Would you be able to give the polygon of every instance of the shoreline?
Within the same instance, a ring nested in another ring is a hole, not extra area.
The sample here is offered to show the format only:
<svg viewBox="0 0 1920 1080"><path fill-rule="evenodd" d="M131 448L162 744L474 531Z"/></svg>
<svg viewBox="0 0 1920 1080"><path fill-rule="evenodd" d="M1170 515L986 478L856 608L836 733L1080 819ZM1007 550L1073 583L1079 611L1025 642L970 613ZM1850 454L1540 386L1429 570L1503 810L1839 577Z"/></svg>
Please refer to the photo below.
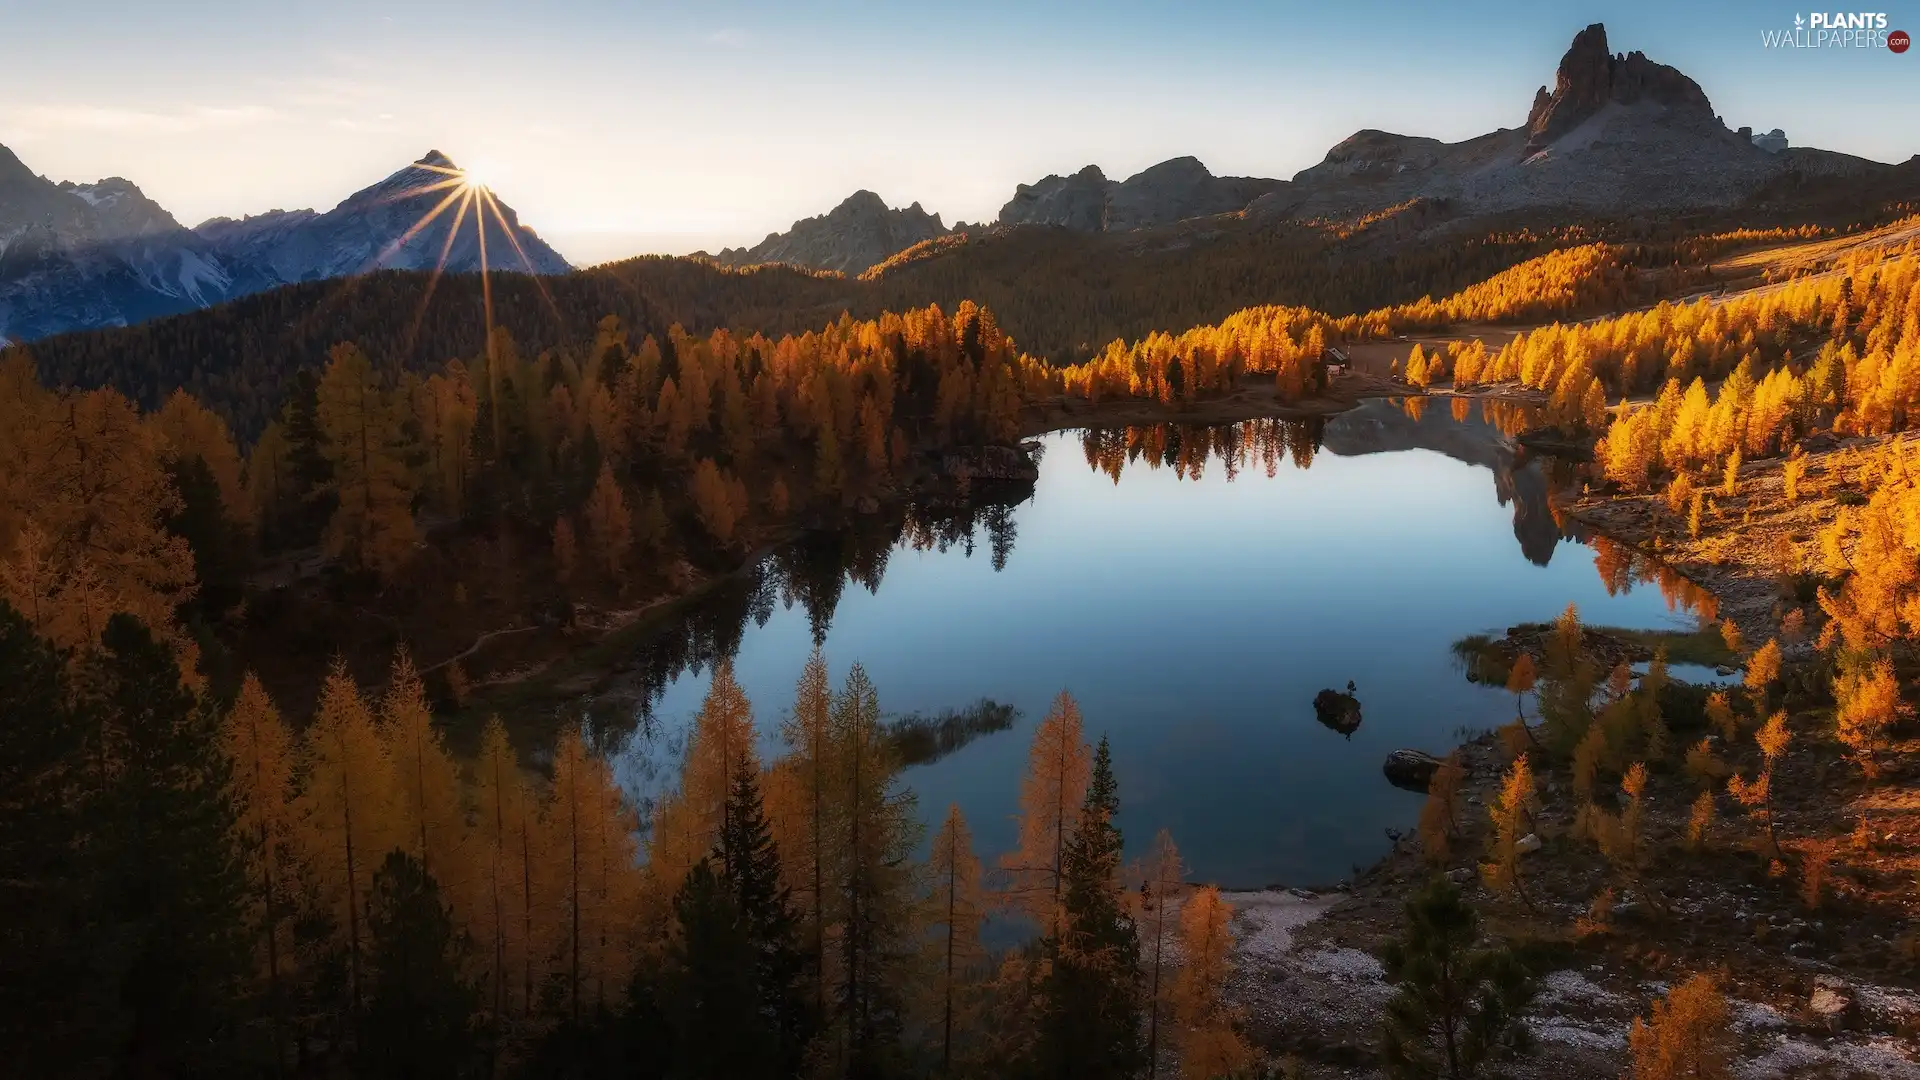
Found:
<svg viewBox="0 0 1920 1080"><path fill-rule="evenodd" d="M1375 1032L1393 989L1375 957L1380 946L1400 935L1403 904L1437 873L1456 881L1478 909L1488 938L1521 947L1542 991L1524 1021L1536 1039L1536 1054L1511 1063L1507 1076L1544 1079L1619 1075L1627 1060L1626 1028L1686 969L1717 968L1724 973L1737 1051L1734 1074L1758 1079L1821 1075L1920 1079L1920 977L1899 962L1891 939L1909 922L1856 899L1809 910L1726 832L1744 828L1732 808L1713 848L1683 855L1675 839L1685 829L1687 781L1668 769L1656 774L1648 827L1675 914L1659 920L1623 904L1615 909L1619 928L1584 938L1573 929L1592 895L1614 876L1589 843L1574 840L1567 765L1549 759L1538 767L1545 853L1526 856L1536 913L1489 894L1478 880L1487 810L1507 765L1497 735L1488 732L1456 746L1468 771L1459 797L1463 832L1437 867L1425 858L1411 827L1378 860L1332 888L1273 887L1232 892L1236 971L1229 992L1257 1043L1351 1075L1379 1076ZM1807 454L1810 496L1788 504L1781 491L1781 456L1745 464L1739 472L1740 493L1696 540L1654 495L1576 495L1566 510L1593 534L1658 563L1713 597L1719 618L1731 619L1753 648L1774 636L1781 577L1769 560L1783 536L1809 559L1817 548L1817 523L1830 508L1822 480L1844 488L1834 455L1907 436L1853 438ZM1847 764L1830 741L1811 739L1795 746L1779 815L1786 847L1841 835L1833 872L1849 880L1865 875L1910 880L1899 855L1847 854L1845 824L1895 788L1853 790ZM1812 1005L1822 986L1838 986L1852 1005L1839 1026ZM1787 647L1789 662L1812 652L1804 641Z"/></svg>
<svg viewBox="0 0 1920 1080"><path fill-rule="evenodd" d="M876 499L880 514L894 513L909 494L934 492L940 485L923 470L892 491L844 500L837 519L782 526L725 569L706 576L685 589L656 596L629 610L609 612L615 620L578 639L570 648L527 669L509 671L473 683L470 698L449 717L463 735L476 730L486 714L497 712L523 723L539 708L594 692L596 683L611 673L608 654L643 646L655 640L670 617L746 574L777 549L813 531L830 531L869 515L851 508L864 498ZM1269 384L1243 386L1232 394L1173 409L1151 400L1117 399L1094 403L1064 396L1024 410L1019 439L1026 440L1060 432L1090 428L1161 424L1219 425L1262 419L1310 419L1339 415L1372 398L1422 396L1422 391L1365 375L1348 377L1353 391L1287 403L1277 401ZM488 630L465 649L431 666L435 669L479 653L483 641L551 627L527 626Z"/></svg>

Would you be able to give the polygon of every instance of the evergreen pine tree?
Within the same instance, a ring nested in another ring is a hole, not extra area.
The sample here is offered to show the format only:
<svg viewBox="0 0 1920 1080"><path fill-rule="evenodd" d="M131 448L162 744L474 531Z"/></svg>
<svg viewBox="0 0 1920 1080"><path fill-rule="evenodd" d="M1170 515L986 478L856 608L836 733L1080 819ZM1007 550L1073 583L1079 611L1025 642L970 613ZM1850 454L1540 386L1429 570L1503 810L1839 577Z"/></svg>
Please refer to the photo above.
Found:
<svg viewBox="0 0 1920 1080"><path fill-rule="evenodd" d="M99 783L99 811L89 845L99 870L106 933L118 952L117 997L124 1012L123 1067L133 1075L191 1075L215 1071L217 1058L232 1048L242 982L248 970L242 861L233 846L236 814L216 713L184 687L171 650L134 617L120 613L108 621L100 652L89 662L90 707L97 710L96 745L91 750Z"/></svg>
<svg viewBox="0 0 1920 1080"><path fill-rule="evenodd" d="M69 708L63 657L8 604L0 600L0 726L0 882L0 1046L7 1047L7 1067L29 1077L88 1071L103 1042L99 1031L114 1015L102 939L92 924L93 891L83 847L88 815L94 807L85 751L84 727Z"/></svg>
<svg viewBox="0 0 1920 1080"><path fill-rule="evenodd" d="M841 836L837 845L840 865L836 874L843 912L840 942L841 981L837 1014L845 1042L848 1080L862 1080L892 1072L902 1026L900 993L902 968L906 965L918 932L913 924L915 899L909 856L916 843L912 795L894 790L898 765L879 720L878 694L861 666L856 663L833 707L832 728L839 748L838 777Z"/></svg>
<svg viewBox="0 0 1920 1080"><path fill-rule="evenodd" d="M457 931L435 881L415 858L397 849L389 852L374 879L367 912L369 991L359 1025L357 1077L424 1080L474 1075L479 1045L474 1019L480 1004L479 993L465 973L468 943Z"/></svg>
<svg viewBox="0 0 1920 1080"><path fill-rule="evenodd" d="M779 1076L797 1073L807 1044L818 1024L807 989L811 982L809 960L800 943L799 920L793 908L788 889L782 884L780 857L767 824L754 769L738 766L727 804L718 849L725 882L733 898L751 950L757 1000L756 1014L772 1023Z"/></svg>
<svg viewBox="0 0 1920 1080"><path fill-rule="evenodd" d="M1519 1020L1532 992L1519 965L1506 950L1474 951L1479 938L1478 918L1449 880L1436 877L1422 892L1407 903L1406 937L1389 945L1382 957L1389 977L1400 984L1398 992L1388 1005L1383 1034L1383 1054L1390 1076L1465 1080L1497 1052L1524 1049L1528 1035Z"/></svg>
<svg viewBox="0 0 1920 1080"><path fill-rule="evenodd" d="M1080 820L1062 858L1063 908L1060 926L1042 942L1048 965L1040 987L1043 1001L1036 1055L1037 1074L1044 1077L1121 1077L1135 1074L1146 1065L1138 1027L1143 1001L1139 975L1140 948L1137 928L1125 901L1120 884L1121 834L1114 822L1120 805L1107 742L1103 737L1097 748Z"/></svg>
<svg viewBox="0 0 1920 1080"><path fill-rule="evenodd" d="M761 1011L760 957L730 883L703 858L688 874L673 899L678 931L670 946L671 979L668 1007L676 1040L671 1075L678 1080L751 1080L781 1077L779 1036L775 1022Z"/></svg>

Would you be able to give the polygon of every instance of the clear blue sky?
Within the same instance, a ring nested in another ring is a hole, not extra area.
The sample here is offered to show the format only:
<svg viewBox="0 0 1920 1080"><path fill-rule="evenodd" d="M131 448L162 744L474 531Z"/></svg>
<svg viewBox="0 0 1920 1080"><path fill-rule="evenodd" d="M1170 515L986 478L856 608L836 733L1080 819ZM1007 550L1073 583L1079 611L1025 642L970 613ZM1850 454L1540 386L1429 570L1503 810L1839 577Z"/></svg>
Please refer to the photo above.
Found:
<svg viewBox="0 0 1920 1080"><path fill-rule="evenodd" d="M1731 126L1783 127L1793 141L1897 162L1920 150L1920 51L1779 52L1760 48L1761 30L1790 25L1795 7L1747 3L1267 3L1034 0L971 3L625 2L302 3L0 0L0 141L54 180L126 175L186 222L281 207L327 206L434 147L475 171L574 262L751 242L866 186L897 206L916 200L948 221L990 219L1019 182L1096 163L1118 178L1170 156L1193 153L1218 173L1291 176L1359 127L1456 139L1519 123L1577 29L1604 20L1615 52L1638 49L1695 77ZM1920 33L1920 6L1889 12L1892 25Z"/></svg>

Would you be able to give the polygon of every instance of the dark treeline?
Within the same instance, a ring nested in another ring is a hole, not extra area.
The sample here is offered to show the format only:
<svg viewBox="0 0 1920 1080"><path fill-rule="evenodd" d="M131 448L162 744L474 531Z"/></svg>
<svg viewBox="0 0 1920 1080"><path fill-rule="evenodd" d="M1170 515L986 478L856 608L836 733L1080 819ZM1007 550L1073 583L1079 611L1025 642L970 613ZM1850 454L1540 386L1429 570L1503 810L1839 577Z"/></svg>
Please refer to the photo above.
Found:
<svg viewBox="0 0 1920 1080"><path fill-rule="evenodd" d="M1657 269L1739 243L1741 226L1776 224L1783 212L1757 207L1695 220L1546 225L1524 217L1476 221L1446 242L1411 244L1393 213L1359 227L1261 223L1230 216L1139 233L1089 234L1046 228L1023 228L949 240L904 254L858 279L785 267L727 268L700 259L641 257L546 279L496 272L488 290L477 275L392 272L284 287L213 308L129 327L67 334L33 344L42 373L55 385L111 386L150 409L180 387L215 409L248 441L270 420L298 371L318 369L337 342L356 341L388 376L433 370L449 359L483 353L488 325L501 327L533 355L590 340L600 319L613 314L637 337L664 337L673 324L699 334L720 328L778 336L814 328L847 312L859 320L936 303L950 311L965 299L993 308L1025 350L1059 363L1087 360L1116 338L1133 339L1217 322L1243 308L1280 304L1343 316L1450 294L1546 251L1598 240L1630 246L1634 265ZM1882 220L1887 213L1856 202L1833 225ZM1444 227L1446 209L1425 208L1419 227Z"/></svg>

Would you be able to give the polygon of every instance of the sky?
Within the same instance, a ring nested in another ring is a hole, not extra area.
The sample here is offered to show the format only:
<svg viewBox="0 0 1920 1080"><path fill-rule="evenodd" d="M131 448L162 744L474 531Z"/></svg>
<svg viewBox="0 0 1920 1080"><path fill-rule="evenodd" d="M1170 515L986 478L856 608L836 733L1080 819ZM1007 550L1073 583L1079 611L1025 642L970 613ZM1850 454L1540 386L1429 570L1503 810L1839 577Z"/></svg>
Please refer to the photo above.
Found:
<svg viewBox="0 0 1920 1080"><path fill-rule="evenodd" d="M188 226L210 217L333 204L434 148L473 172L576 266L632 255L749 245L866 187L898 207L917 201L947 222L991 220L1019 183L1096 164L1118 179L1172 156L1196 155L1217 174L1291 177L1361 127L1454 140L1520 124L1577 29L1602 20L1614 51L1639 50L1694 77L1731 127L1784 128L1792 142L1898 162L1920 151L1920 51L1763 49L1761 31L1791 26L1797 7L1754 2L1311 3L979 0L973 3L843 2L500 2L149 0L0 0L0 142L54 181L126 176ZM1888 12L1891 26L1920 33L1920 5Z"/></svg>

